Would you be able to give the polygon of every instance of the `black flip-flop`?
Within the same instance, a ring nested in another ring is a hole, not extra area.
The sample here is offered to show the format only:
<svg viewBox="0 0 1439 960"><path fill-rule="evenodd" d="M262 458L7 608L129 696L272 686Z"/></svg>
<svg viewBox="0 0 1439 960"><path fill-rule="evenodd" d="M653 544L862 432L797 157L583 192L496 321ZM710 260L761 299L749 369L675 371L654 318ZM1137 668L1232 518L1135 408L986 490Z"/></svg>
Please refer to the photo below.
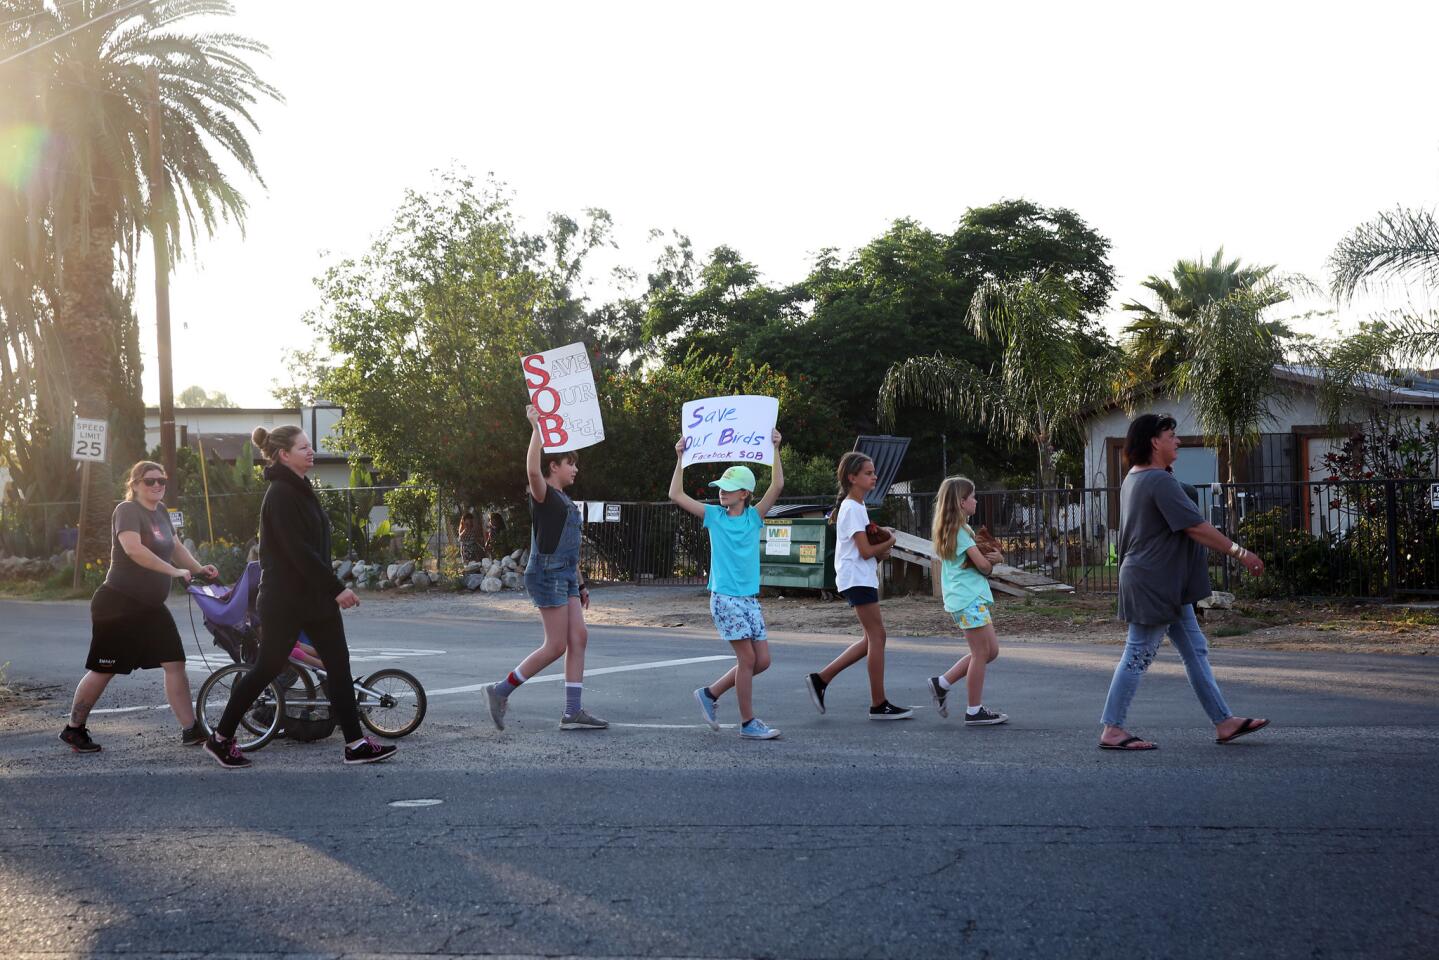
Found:
<svg viewBox="0 0 1439 960"><path fill-rule="evenodd" d="M1131 736L1117 743L1113 744L1108 744L1101 742L1098 745L1100 749L1129 751L1134 752L1158 749L1158 745L1150 742L1147 746L1135 747L1128 745L1138 742L1144 742L1142 737L1135 736Z"/></svg>
<svg viewBox="0 0 1439 960"><path fill-rule="evenodd" d="M1256 721L1254 718L1244 718L1239 728L1229 736L1215 739L1216 744L1224 744L1229 743L1249 733L1255 732L1269 725L1270 721L1266 719Z"/></svg>

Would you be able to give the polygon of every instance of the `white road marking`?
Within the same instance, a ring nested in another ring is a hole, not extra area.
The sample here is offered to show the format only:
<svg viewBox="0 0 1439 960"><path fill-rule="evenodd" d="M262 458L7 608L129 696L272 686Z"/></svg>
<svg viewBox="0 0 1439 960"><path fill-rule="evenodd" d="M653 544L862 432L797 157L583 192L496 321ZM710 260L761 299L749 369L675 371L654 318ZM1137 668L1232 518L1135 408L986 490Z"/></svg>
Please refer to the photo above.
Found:
<svg viewBox="0 0 1439 960"><path fill-rule="evenodd" d="M697 663L731 660L735 658L731 655L712 655L712 656L647 662L613 667L590 669L585 670L585 678L606 674L646 670ZM426 692L429 698L445 695L476 692L488 686L487 682L436 690ZM525 683L555 682L564 680L563 672L531 678Z"/></svg>
<svg viewBox="0 0 1439 960"><path fill-rule="evenodd" d="M606 674L647 670L698 663L733 660L733 655L712 655L701 657L656 661L587 670L584 676L589 677ZM427 691L427 698L446 695L477 692L489 684L483 683ZM168 705L93 709L91 714L106 714L169 709ZM664 724L635 724L615 723L614 726L645 727L660 729L686 729L708 726L701 724L668 725ZM426 656L444 653L445 651L420 650L384 651L399 656ZM564 680L563 672L532 678L526 683L552 682ZM208 670L202 664L197 668L207 673L226 664L221 663ZM382 657L352 658L352 662L361 659L386 659ZM191 668L195 670L196 664L190 663Z"/></svg>
<svg viewBox="0 0 1439 960"><path fill-rule="evenodd" d="M449 652L444 650L417 648L351 648L351 663L373 662L407 658L443 655ZM229 665L230 661L224 651L217 649L213 651L206 651L204 655L188 653L186 661L187 670L208 675L223 666Z"/></svg>
<svg viewBox="0 0 1439 960"><path fill-rule="evenodd" d="M679 724L643 723L611 722L609 726L618 727L653 729L712 729L706 724ZM723 724L719 725L723 729L738 729L738 724Z"/></svg>

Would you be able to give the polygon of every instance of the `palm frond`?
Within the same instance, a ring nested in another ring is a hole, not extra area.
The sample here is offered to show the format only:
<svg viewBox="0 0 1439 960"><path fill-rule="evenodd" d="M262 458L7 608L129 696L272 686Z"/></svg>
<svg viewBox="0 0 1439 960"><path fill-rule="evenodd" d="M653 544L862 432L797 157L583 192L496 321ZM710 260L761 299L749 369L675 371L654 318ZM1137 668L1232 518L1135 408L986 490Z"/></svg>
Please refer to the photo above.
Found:
<svg viewBox="0 0 1439 960"><path fill-rule="evenodd" d="M1382 286L1397 278L1410 276L1430 286L1439 285L1439 222L1429 210L1400 208L1382 213L1356 228L1336 246L1328 261L1332 276L1332 290L1337 299L1350 300L1361 290L1376 286Z"/></svg>

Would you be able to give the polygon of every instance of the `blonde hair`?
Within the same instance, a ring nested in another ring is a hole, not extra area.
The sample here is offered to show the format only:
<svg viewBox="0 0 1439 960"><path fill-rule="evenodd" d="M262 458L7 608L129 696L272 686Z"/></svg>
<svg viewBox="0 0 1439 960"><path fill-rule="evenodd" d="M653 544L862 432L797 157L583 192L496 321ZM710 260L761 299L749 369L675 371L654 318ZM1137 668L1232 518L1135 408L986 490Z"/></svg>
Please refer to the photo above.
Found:
<svg viewBox="0 0 1439 960"><path fill-rule="evenodd" d="M157 470L163 474L166 472L163 465L154 461L142 460L132 466L127 483L125 496L125 500L134 500L136 495L136 485L140 483L146 473L152 470Z"/></svg>
<svg viewBox="0 0 1439 960"><path fill-rule="evenodd" d="M271 430L259 425L253 431L251 437L253 446L260 452L267 462L273 465L279 463L279 453L288 451L293 447L296 438L302 431L298 425L284 425Z"/></svg>
<svg viewBox="0 0 1439 960"><path fill-rule="evenodd" d="M833 509L830 514L829 523L833 526L837 521L839 510L849 493L854 478L867 462L872 462L872 458L858 451L849 451L840 458L836 472L838 495Z"/></svg>
<svg viewBox="0 0 1439 960"><path fill-rule="evenodd" d="M959 559L956 548L959 530L963 530L973 538L974 533L962 508L962 503L977 489L972 481L964 477L952 476L943 481L936 496L931 533L935 554L942 559L951 561Z"/></svg>

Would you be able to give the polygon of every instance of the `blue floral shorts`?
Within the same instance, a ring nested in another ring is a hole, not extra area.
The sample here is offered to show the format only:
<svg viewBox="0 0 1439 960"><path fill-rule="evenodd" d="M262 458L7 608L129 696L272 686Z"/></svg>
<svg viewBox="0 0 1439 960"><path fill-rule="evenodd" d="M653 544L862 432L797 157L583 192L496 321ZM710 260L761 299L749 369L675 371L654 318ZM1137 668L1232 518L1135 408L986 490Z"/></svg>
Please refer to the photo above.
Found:
<svg viewBox="0 0 1439 960"><path fill-rule="evenodd" d="M758 642L767 640L767 633L758 597L738 597L712 593L710 599L710 610L717 630L723 640L730 642L748 639Z"/></svg>
<svg viewBox="0 0 1439 960"><path fill-rule="evenodd" d="M992 617L990 613L990 606L985 600L977 599L960 611L952 611L952 615L956 623L963 629L977 629L992 623Z"/></svg>

